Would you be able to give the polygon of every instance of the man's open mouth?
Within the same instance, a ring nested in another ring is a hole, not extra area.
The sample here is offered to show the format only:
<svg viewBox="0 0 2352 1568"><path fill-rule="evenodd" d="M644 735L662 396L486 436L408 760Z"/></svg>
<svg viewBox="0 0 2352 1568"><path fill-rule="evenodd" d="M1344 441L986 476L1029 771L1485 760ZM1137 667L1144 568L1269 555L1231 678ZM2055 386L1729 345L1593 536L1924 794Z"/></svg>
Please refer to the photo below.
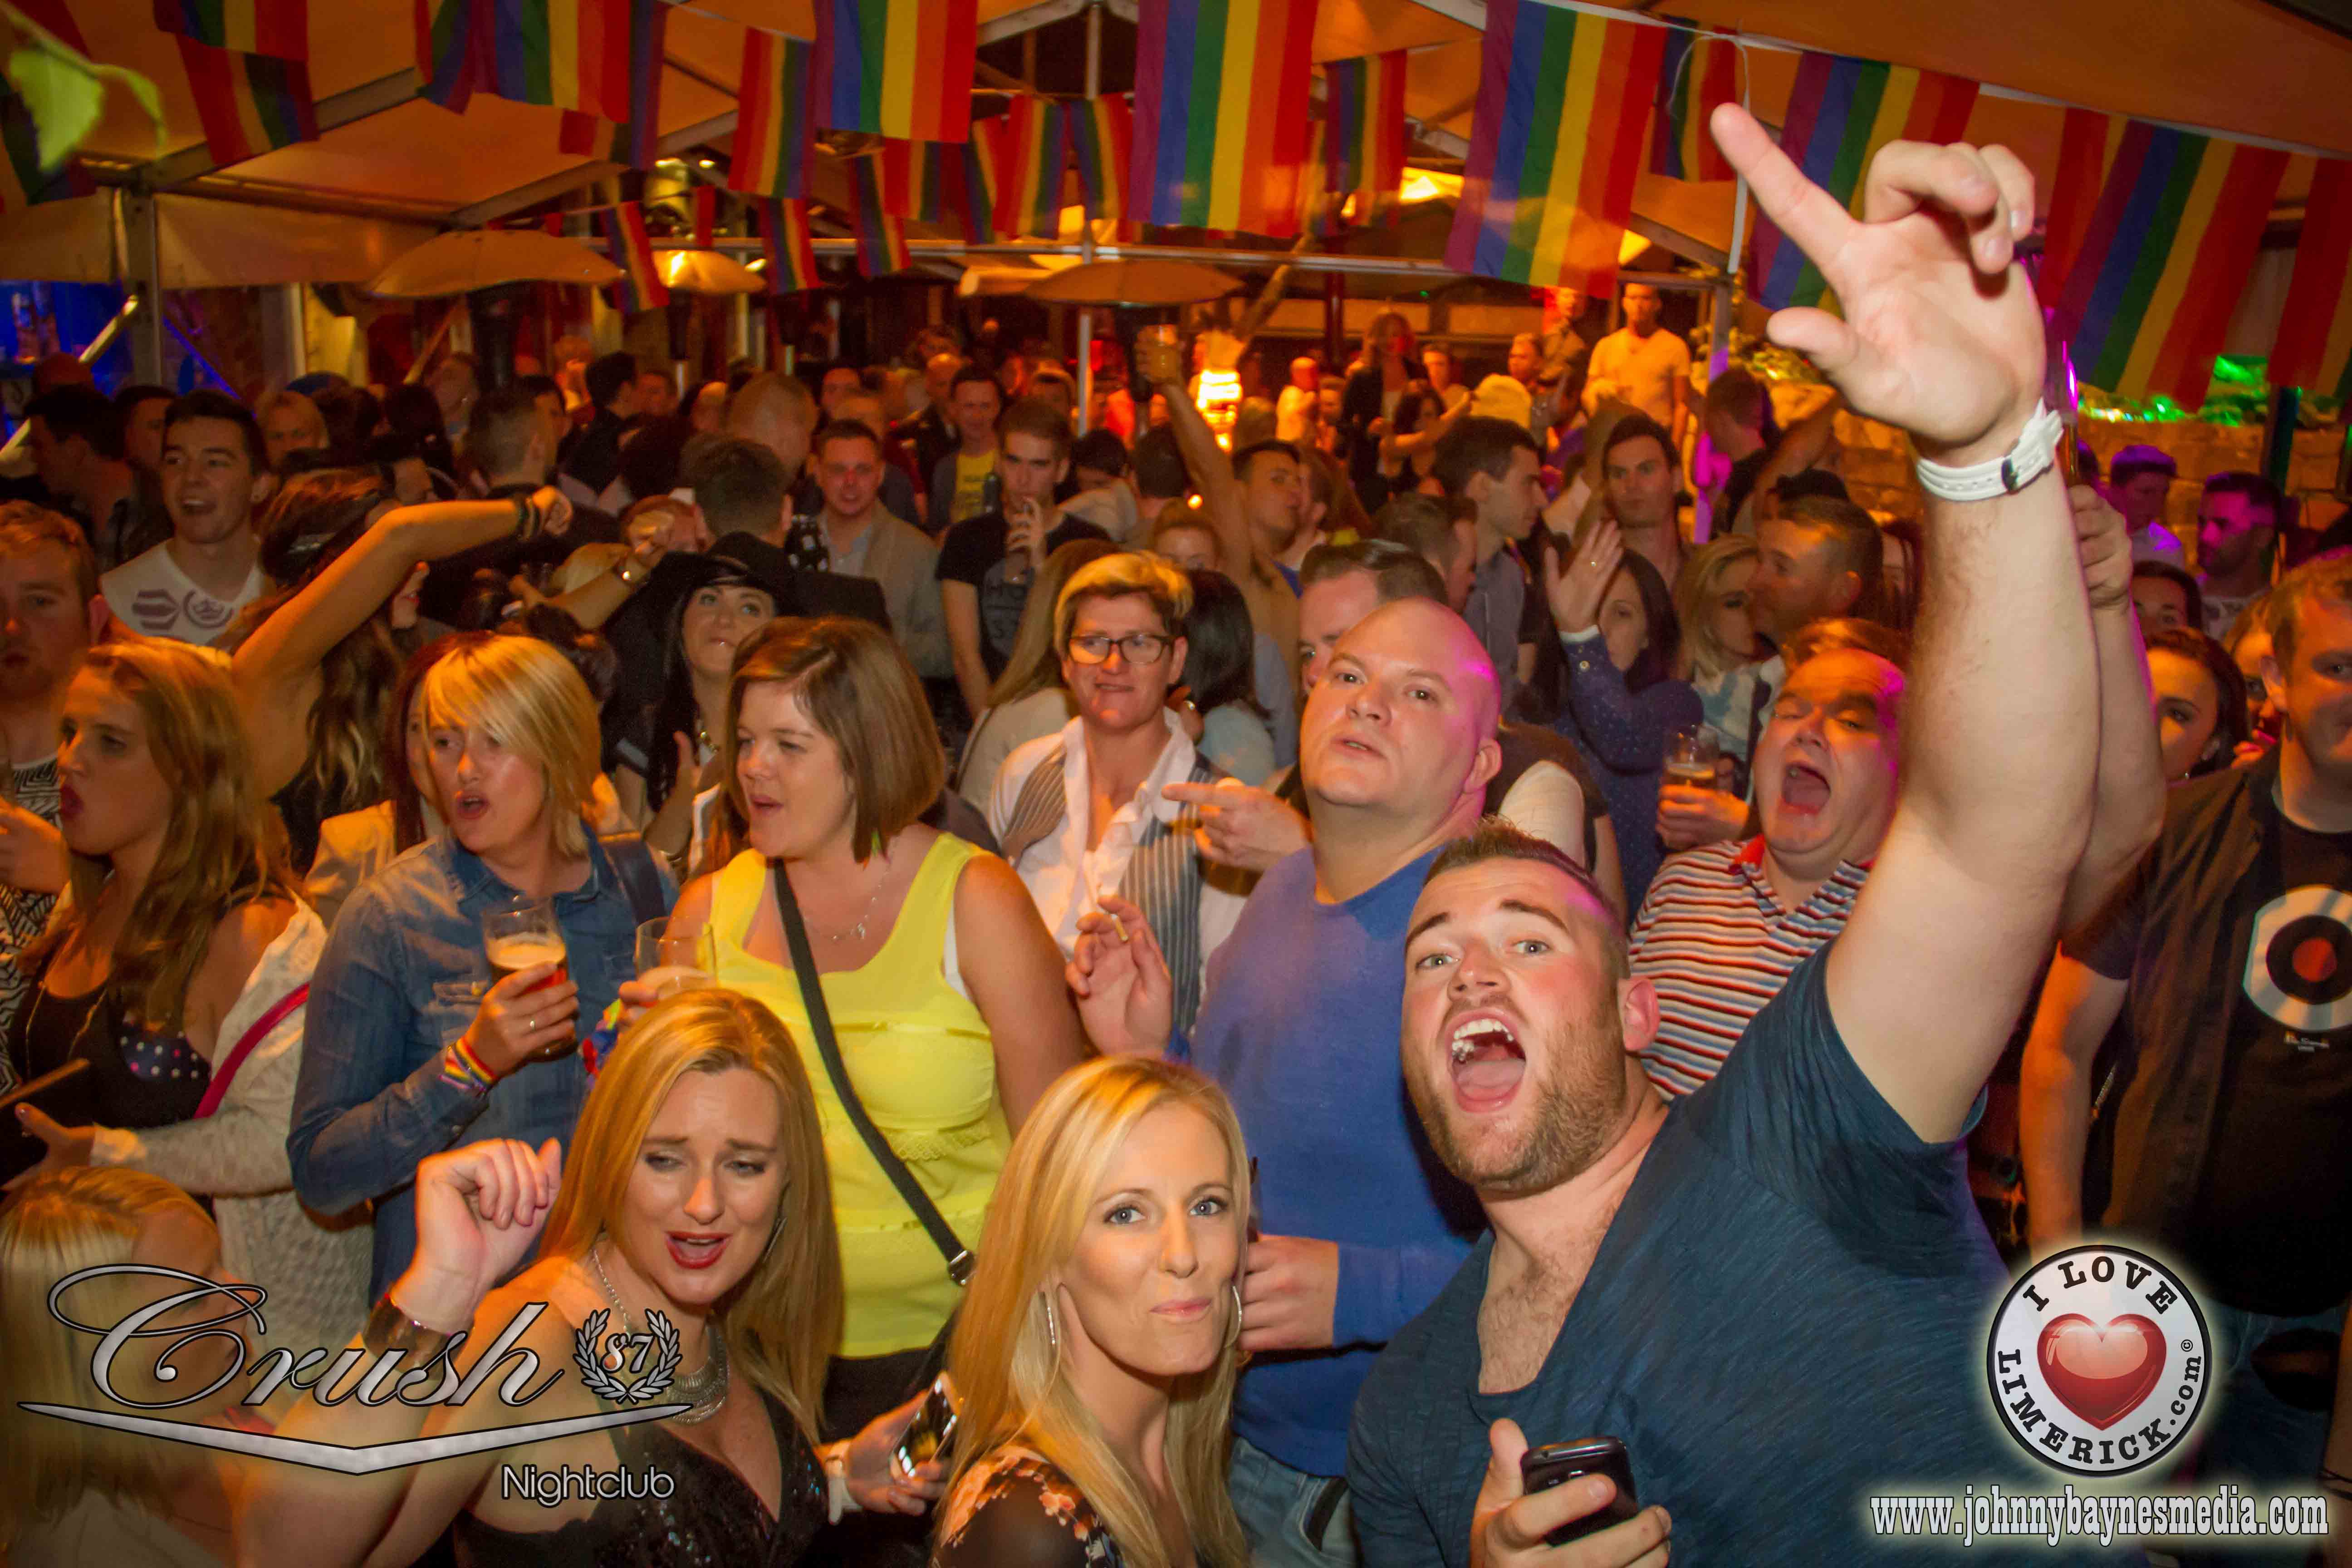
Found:
<svg viewBox="0 0 2352 1568"><path fill-rule="evenodd" d="M1467 1111L1485 1112L1499 1109L1514 1096L1525 1074L1526 1056L1511 1026L1494 1015L1477 1015L1457 1023L1449 1041L1451 1078L1457 1103Z"/></svg>
<svg viewBox="0 0 2352 1568"><path fill-rule="evenodd" d="M1831 798L1832 787L1824 773L1804 763L1791 761L1784 771L1780 793L1783 805L1799 811L1817 812L1825 807Z"/></svg>

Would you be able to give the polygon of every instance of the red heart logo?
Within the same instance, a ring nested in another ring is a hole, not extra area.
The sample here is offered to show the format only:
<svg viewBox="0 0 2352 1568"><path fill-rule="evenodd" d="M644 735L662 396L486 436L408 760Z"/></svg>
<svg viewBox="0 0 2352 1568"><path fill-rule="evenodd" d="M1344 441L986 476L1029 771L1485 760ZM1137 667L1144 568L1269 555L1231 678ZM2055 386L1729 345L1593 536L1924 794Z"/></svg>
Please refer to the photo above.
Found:
<svg viewBox="0 0 2352 1568"><path fill-rule="evenodd" d="M2053 1395L2084 1421L2104 1431L2138 1405L2161 1380L2166 1358L2165 1340L2156 1324L2139 1314L2124 1314L2099 1327L2081 1313L2066 1313L2047 1323L2039 1337L2037 1350L2043 1379Z"/></svg>

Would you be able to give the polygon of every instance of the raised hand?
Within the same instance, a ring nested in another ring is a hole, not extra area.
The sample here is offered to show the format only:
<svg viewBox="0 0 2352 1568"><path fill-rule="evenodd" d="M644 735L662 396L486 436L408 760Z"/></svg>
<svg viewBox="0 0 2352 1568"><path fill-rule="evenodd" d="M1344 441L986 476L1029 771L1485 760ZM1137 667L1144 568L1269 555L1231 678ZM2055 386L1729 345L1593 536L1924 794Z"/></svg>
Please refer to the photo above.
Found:
<svg viewBox="0 0 2352 1568"><path fill-rule="evenodd" d="M529 1254L555 1200L561 1179L562 1148L550 1138L536 1151L518 1141L500 1139L474 1143L429 1157L419 1165L415 1188L417 1242L413 1260L390 1294L403 1311L428 1327L450 1333L467 1326L482 1299Z"/></svg>
<svg viewBox="0 0 2352 1568"><path fill-rule="evenodd" d="M2088 602L2095 613L2127 607L2134 563L2126 521L2095 486L2075 485L2068 491Z"/></svg>
<svg viewBox="0 0 2352 1568"><path fill-rule="evenodd" d="M1580 551L1564 544L1542 551L1544 590L1554 625L1562 635L1574 635L1594 627L1610 582L1622 563L1624 550L1617 523L1605 517L1598 521Z"/></svg>
<svg viewBox="0 0 2352 1568"><path fill-rule="evenodd" d="M1181 782L1163 786L1164 799L1198 805L1199 826L1193 835L1200 852L1210 861L1259 873L1310 843L1311 835L1305 818L1270 792L1228 777L1211 784Z"/></svg>
<svg viewBox="0 0 2352 1568"><path fill-rule="evenodd" d="M1081 916L1073 956L1066 969L1066 979L1077 1002L1081 1020L1089 1037L1104 1055L1156 1055L1165 1049L1173 1026L1173 986L1167 963L1139 908L1123 898L1105 894L1097 910Z"/></svg>
<svg viewBox="0 0 2352 1568"><path fill-rule="evenodd" d="M2013 264L2014 245L2031 227L2034 208L2032 178L2022 163L2004 148L1894 142L1881 150L1865 174L1861 220L1808 180L1743 108L1728 104L1717 109L1710 122L1720 147L1781 231L1811 258L1837 295L1843 319L1815 309L1776 311L1767 330L1775 342L1805 354L1837 386L1856 412L1905 428L1932 459L1958 467L2000 457L2011 447L2041 396L2045 354L2043 318L2021 269Z"/></svg>

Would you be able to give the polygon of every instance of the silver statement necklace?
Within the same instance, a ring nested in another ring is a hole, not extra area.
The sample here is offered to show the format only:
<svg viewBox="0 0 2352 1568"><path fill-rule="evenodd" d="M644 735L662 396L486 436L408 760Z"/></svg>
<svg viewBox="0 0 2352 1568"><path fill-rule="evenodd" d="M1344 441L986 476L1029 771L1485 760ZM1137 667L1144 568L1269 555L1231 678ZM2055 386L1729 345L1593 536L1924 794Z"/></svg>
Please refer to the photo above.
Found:
<svg viewBox="0 0 2352 1568"><path fill-rule="evenodd" d="M698 1425L714 1416L725 1404L730 1385L730 1366L725 1340L715 1322L705 1321L707 1353L704 1364L693 1373L677 1378L667 1392L670 1401L686 1401L691 1408L672 1418L682 1425ZM601 1237L590 1251L589 1261L614 1311L617 1326L626 1331L627 1311L601 1264Z"/></svg>

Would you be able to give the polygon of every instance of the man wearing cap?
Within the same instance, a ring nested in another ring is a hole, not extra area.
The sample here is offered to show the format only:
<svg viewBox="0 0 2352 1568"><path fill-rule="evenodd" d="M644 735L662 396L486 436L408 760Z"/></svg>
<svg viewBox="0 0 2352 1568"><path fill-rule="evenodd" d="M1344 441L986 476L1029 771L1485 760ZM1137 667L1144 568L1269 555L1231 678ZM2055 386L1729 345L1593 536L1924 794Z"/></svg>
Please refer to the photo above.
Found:
<svg viewBox="0 0 2352 1568"><path fill-rule="evenodd" d="M2179 476L2175 458L2152 446L2134 445L2118 451L2111 463L2108 490L2114 505L2123 513L2131 538L2134 561L2161 561L2176 566L2186 566L2185 552L2180 541L2163 521L2171 482Z"/></svg>

